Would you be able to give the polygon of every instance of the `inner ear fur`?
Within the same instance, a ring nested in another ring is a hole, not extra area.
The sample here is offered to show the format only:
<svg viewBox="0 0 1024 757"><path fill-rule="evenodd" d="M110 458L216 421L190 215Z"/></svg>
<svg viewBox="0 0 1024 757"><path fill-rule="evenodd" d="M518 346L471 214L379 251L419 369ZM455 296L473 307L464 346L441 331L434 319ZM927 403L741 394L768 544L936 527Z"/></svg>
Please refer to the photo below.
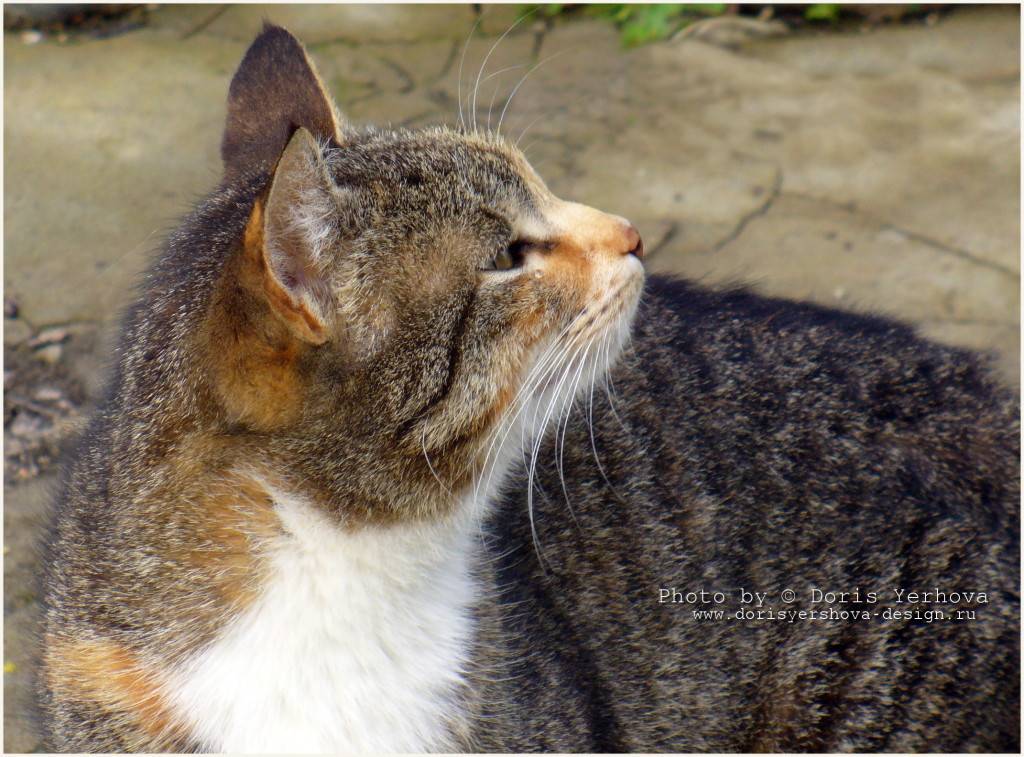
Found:
<svg viewBox="0 0 1024 757"><path fill-rule="evenodd" d="M340 129L334 106L305 50L296 38L283 28L267 23L246 53L230 84L227 108L227 118L221 148L226 180L230 181L247 173L268 172L274 167L296 129L305 128L318 140L340 144Z"/></svg>
<svg viewBox="0 0 1024 757"><path fill-rule="evenodd" d="M334 199L331 180L318 145L310 133L301 127L294 134L279 161L265 202L257 202L249 219L244 239L246 254L258 267L262 280L262 292L271 308L291 329L296 338L318 346L327 340L333 306L326 271L330 261L327 250L332 235L331 220Z"/></svg>

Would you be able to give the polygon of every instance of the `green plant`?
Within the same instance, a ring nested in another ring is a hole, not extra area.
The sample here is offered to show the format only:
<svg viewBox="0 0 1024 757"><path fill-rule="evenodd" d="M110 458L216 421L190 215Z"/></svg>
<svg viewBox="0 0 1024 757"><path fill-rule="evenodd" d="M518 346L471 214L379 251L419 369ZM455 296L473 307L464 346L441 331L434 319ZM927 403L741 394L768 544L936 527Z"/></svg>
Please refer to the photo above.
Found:
<svg viewBox="0 0 1024 757"><path fill-rule="evenodd" d="M821 21L834 22L838 20L842 11L840 5L836 4L812 4L807 7L804 12L805 19L809 21Z"/></svg>
<svg viewBox="0 0 1024 757"><path fill-rule="evenodd" d="M808 25L835 25L844 18L855 19L859 18L876 22L880 19L894 20L923 14L929 6L917 4L901 5L785 4L746 5L715 3L693 3L689 4L536 4L523 6L521 14L534 13L545 18L567 15L580 15L608 20L619 28L623 46L630 47L668 38L684 27L702 19L730 14L765 15L784 20L796 26L804 22Z"/></svg>
<svg viewBox="0 0 1024 757"><path fill-rule="evenodd" d="M623 45L630 47L666 38L687 25L702 18L724 15L728 10L727 5L718 3L696 3L692 4L608 4L577 6L558 4L545 4L529 6L529 10L535 10L545 17L553 17L564 13L578 11L590 17L609 19L619 28Z"/></svg>

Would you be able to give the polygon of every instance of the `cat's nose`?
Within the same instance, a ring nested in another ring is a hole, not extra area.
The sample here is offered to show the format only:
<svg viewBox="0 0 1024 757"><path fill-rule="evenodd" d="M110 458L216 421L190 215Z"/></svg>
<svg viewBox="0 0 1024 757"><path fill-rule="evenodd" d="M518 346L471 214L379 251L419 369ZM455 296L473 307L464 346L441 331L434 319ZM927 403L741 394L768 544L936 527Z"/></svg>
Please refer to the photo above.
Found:
<svg viewBox="0 0 1024 757"><path fill-rule="evenodd" d="M625 250L624 254L633 255L641 260L644 258L644 246L642 238L636 228L630 223L626 222L627 226L625 233Z"/></svg>
<svg viewBox="0 0 1024 757"><path fill-rule="evenodd" d="M619 225L619 238L615 243L623 255L632 255L642 260L644 257L644 247L642 239L638 231L633 224L626 219L620 216L611 216Z"/></svg>

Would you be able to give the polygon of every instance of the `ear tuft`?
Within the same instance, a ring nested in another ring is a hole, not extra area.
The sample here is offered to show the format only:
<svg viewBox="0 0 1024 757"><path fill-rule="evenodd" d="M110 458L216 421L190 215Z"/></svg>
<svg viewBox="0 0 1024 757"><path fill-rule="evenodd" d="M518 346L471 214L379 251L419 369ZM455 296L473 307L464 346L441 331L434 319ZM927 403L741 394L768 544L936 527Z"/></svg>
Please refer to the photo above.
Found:
<svg viewBox="0 0 1024 757"><path fill-rule="evenodd" d="M340 143L340 130L333 105L312 64L298 40L285 29L267 23L248 50L233 78L229 89L226 125L221 148L226 178L230 180L250 171L271 172L297 128L306 128L317 140Z"/></svg>

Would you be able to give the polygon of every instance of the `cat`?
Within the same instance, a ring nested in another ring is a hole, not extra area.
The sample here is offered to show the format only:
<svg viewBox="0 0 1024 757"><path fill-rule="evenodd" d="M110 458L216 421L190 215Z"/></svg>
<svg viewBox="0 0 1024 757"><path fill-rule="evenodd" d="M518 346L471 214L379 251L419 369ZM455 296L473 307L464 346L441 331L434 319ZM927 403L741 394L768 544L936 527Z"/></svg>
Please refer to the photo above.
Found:
<svg viewBox="0 0 1024 757"><path fill-rule="evenodd" d="M169 238L125 318L119 358L107 395L67 468L48 542L39 698L47 748L62 751L735 751L1017 749L1019 727L1019 414L1016 401L975 354L926 342L901 323L645 275L643 241L628 220L554 197L520 152L495 135L468 130L357 130L344 124L298 40L268 23L246 53L230 85L221 184ZM736 613L814 610L826 593L848 592L854 609L903 610L895 591L986 592L974 619L758 620Z"/></svg>

